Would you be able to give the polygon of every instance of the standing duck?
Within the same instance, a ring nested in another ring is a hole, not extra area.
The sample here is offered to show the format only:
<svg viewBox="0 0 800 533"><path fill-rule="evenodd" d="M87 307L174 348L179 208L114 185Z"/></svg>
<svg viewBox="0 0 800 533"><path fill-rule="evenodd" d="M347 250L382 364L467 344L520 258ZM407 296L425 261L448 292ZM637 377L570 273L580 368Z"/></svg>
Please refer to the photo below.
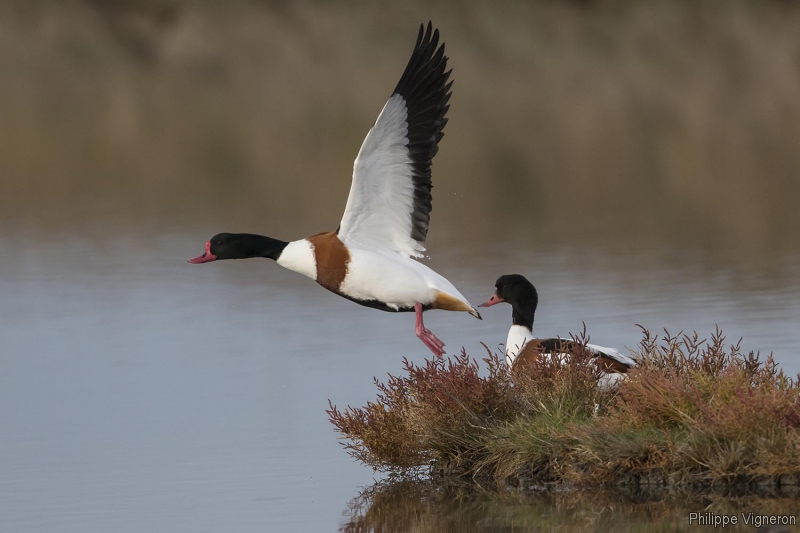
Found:
<svg viewBox="0 0 800 533"><path fill-rule="evenodd" d="M581 349L583 345L572 340L559 338L535 338L532 332L534 317L538 304L538 294L534 286L524 276L517 274L499 276L496 282L494 295L478 307L489 307L504 302L512 305L512 323L506 343L506 364L514 374L527 365L531 365L539 356L547 356L553 353L570 353L576 349ZM619 352L615 349L587 343L585 347L592 354L603 372L601 386L611 386L625 373L636 364L636 360Z"/></svg>
<svg viewBox="0 0 800 533"><path fill-rule="evenodd" d="M443 43L439 47L439 33L429 21L427 29L421 26L412 55L397 85L365 139L355 161L351 189L338 231L322 233L291 242L254 234L219 233L205 243L205 253L188 261L197 264L219 260L263 257L275 260L279 265L314 279L324 288L361 305L391 312L416 312L415 334L438 358L444 355L444 344L423 324L423 312L432 309L467 312L480 319L480 314L448 280L416 260L425 253L431 206L431 165L445 126L451 85Z"/></svg>

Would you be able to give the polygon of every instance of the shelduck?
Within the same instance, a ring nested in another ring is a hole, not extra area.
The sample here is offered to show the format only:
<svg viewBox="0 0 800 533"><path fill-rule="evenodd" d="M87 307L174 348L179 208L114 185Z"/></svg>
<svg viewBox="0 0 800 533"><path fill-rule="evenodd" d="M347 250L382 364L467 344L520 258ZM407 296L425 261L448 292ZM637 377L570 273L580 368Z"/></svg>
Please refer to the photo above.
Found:
<svg viewBox="0 0 800 533"><path fill-rule="evenodd" d="M279 265L313 279L324 288L361 305L391 312L416 312L415 333L436 356L442 357L445 345L423 324L423 312L432 309L467 312L480 319L480 314L448 280L416 260L425 253L431 206L431 165L443 134L452 86L443 44L439 45L439 33L429 21L426 29L421 25L412 55L396 87L366 137L355 161L351 188L341 223L337 230L290 242L254 234L219 233L205 243L205 253L188 261L197 265L217 260L263 257L275 260Z"/></svg>
<svg viewBox="0 0 800 533"><path fill-rule="evenodd" d="M485 302L478 307L489 307L504 302L512 305L512 323L506 343L506 363L513 375L534 362L536 358L555 353L572 353L583 346L570 339L556 338L534 338L532 331L535 313L538 305L538 294L535 287L524 276L517 274L499 276L495 284L495 293ZM636 360L615 349L587 343L586 347L595 358L603 373L600 385L604 387L612 386L620 377L636 364Z"/></svg>

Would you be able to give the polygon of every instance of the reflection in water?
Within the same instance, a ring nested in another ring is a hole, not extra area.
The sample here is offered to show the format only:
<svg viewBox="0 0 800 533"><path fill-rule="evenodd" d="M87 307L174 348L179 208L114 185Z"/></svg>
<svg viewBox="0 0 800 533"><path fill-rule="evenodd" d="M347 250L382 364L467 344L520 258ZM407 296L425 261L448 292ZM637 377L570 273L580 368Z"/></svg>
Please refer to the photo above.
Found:
<svg viewBox="0 0 800 533"><path fill-rule="evenodd" d="M543 490L527 495L508 493L499 495L473 492L463 487L437 488L425 482L400 481L379 483L368 488L349 503L339 530L344 533L405 533L409 532L432 533L479 531L488 533L541 531L564 532L580 531L623 532L696 531L713 528L697 525L699 517L690 522L693 512L708 520L714 516L736 516L739 524L726 527L725 531L754 531L756 516L769 515L793 516L797 522L797 510L800 505L797 486L782 491L733 495L713 494L698 496L684 494L612 491L587 493L576 491Z"/></svg>

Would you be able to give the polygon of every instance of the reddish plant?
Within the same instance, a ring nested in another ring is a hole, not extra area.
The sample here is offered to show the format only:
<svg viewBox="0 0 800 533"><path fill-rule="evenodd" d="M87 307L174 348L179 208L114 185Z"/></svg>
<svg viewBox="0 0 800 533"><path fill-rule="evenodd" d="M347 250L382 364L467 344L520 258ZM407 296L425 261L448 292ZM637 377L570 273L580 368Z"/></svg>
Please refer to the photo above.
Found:
<svg viewBox="0 0 800 533"><path fill-rule="evenodd" d="M598 389L599 369L580 348L571 353L537 358L525 372L512 377L498 355L488 353L485 372L464 352L448 360L427 361L420 366L404 360L405 376L390 376L385 383L375 380L379 393L375 402L341 411L331 404L328 413L337 430L347 439L346 447L353 456L377 470L407 472L434 465L439 472L476 479L504 480L525 477L535 482L608 483L643 479L664 484L738 482L765 479L795 479L800 473L800 385L780 371L771 354L764 359L757 353L741 354L740 342L725 348L725 338L718 329L706 340L694 335L672 335L667 332L659 339L643 328L643 339L635 355L641 363L629 372L615 392ZM584 332L579 342L589 341Z"/></svg>

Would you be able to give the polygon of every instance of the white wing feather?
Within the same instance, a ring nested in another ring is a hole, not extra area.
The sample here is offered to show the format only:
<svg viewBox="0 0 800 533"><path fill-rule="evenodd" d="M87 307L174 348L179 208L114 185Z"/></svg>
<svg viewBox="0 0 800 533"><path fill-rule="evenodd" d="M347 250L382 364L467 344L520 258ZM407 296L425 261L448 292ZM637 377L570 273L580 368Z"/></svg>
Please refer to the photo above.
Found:
<svg viewBox="0 0 800 533"><path fill-rule="evenodd" d="M414 210L414 187L411 177L412 168L407 146L408 140L407 107L402 95L394 94L387 102L374 125L367 135L355 161L352 185L339 231L339 238L348 246L383 249L400 253L407 256L420 257L426 248L412 238L412 214Z"/></svg>
<svg viewBox="0 0 800 533"><path fill-rule="evenodd" d="M629 367L633 367L637 365L637 361L631 357L622 353L616 349L593 344L587 344L586 347L598 354L602 354L623 364Z"/></svg>
<svg viewBox="0 0 800 533"><path fill-rule="evenodd" d="M406 257L421 257L425 249L431 209L431 166L447 121L446 115L452 82L448 82L451 71L446 71L447 58L444 54L444 44L439 45L439 34L429 21L427 28L421 26L413 52L398 83L371 130L366 137L355 162L351 190L338 234L340 239L348 246L399 253Z"/></svg>

